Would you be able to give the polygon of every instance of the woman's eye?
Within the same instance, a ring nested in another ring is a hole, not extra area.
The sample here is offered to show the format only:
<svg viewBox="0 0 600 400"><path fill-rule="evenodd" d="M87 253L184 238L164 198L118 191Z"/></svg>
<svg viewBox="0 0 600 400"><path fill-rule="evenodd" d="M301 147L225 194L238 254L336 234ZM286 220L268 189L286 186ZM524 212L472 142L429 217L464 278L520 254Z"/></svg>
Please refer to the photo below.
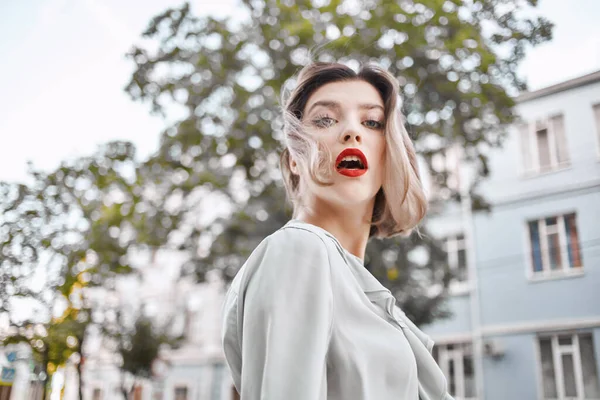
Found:
<svg viewBox="0 0 600 400"><path fill-rule="evenodd" d="M383 123L379 121L375 120L368 120L364 122L365 126L372 129L379 129L383 128Z"/></svg>
<svg viewBox="0 0 600 400"><path fill-rule="evenodd" d="M323 117L313 120L313 124L318 127L321 128L326 128L332 126L336 121L335 119L328 117Z"/></svg>

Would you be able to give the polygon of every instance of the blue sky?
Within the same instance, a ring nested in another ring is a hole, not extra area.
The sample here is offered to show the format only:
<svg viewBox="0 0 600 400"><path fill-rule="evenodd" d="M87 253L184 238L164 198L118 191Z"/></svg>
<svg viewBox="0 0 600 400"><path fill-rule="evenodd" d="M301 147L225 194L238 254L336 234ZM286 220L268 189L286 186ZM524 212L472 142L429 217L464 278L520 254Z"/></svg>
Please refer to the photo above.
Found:
<svg viewBox="0 0 600 400"><path fill-rule="evenodd" d="M151 17L171 6L180 5L180 1L148 0L24 0L0 2L0 136L0 180L23 180L26 175L26 162L31 159L37 167L52 168L65 158L93 152L99 144L112 139L125 139L134 141L143 155L156 149L160 132L166 123L159 118L150 116L148 106L130 101L123 89L132 71L131 65L123 56L138 39ZM539 12L556 23L554 41L531 50L521 68L521 74L527 78L532 90L600 69L600 25L596 22L600 11L600 0L540 0ZM224 15L234 11L235 0L204 1L192 1L195 12L210 12Z"/></svg>

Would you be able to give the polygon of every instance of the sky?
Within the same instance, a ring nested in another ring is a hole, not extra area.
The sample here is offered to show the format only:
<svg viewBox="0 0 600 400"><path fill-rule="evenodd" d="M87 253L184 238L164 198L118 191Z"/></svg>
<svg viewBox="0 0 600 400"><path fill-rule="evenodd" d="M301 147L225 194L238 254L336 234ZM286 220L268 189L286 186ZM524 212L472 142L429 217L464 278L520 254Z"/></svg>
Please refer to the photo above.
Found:
<svg viewBox="0 0 600 400"><path fill-rule="evenodd" d="M132 63L123 56L136 43L152 17L169 7L178 6L183 2L171 0L35 0L8 1L0 1L0 181L22 181L26 179L27 162L31 160L36 168L54 168L64 159L93 153L99 144L115 139L132 140L142 155L150 154L158 145L159 135L168 122L150 114L149 105L134 102L123 90L133 70ZM600 11L600 0L540 0L538 12L556 24L553 41L530 50L520 69L521 75L526 78L531 91L600 69L600 25L596 22ZM191 0L194 13L211 13L224 16L234 12L236 0Z"/></svg>

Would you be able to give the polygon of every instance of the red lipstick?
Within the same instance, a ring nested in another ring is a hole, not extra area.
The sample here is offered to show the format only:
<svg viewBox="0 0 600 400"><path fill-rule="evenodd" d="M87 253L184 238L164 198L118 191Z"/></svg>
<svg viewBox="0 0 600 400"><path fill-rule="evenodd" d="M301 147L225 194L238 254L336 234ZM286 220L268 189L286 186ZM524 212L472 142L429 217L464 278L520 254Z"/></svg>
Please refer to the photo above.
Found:
<svg viewBox="0 0 600 400"><path fill-rule="evenodd" d="M355 148L346 148L337 156L335 164L336 166L336 170L341 174L350 177L357 177L362 175L366 173L368 168L368 163L365 155L359 149ZM355 156L359 158L361 162L364 167L363 169L357 168L350 169L348 168L337 168L342 160L345 156Z"/></svg>

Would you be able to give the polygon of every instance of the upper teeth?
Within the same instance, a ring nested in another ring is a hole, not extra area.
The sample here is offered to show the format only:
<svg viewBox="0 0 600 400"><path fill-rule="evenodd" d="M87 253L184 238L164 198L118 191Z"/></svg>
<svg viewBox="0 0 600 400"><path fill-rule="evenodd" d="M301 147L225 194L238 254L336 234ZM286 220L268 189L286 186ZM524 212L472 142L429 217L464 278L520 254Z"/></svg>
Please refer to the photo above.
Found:
<svg viewBox="0 0 600 400"><path fill-rule="evenodd" d="M360 158L357 156L346 156L340 161L357 161L362 162Z"/></svg>

